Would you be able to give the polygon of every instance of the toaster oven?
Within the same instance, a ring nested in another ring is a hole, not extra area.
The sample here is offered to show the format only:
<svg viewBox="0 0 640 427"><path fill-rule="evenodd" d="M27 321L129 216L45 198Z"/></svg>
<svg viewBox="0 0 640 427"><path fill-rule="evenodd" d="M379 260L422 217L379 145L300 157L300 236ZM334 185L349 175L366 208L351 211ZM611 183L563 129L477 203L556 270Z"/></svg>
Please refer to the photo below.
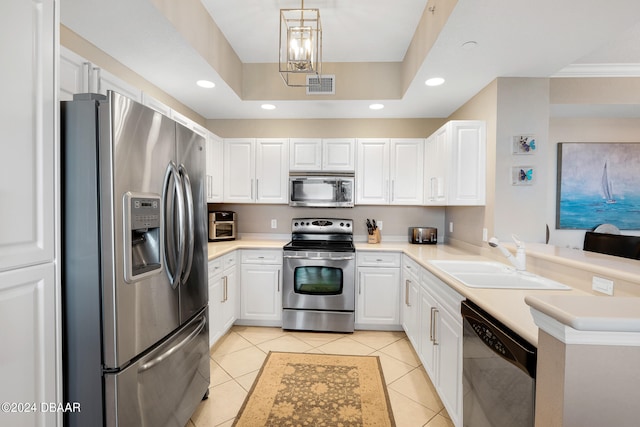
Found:
<svg viewBox="0 0 640 427"><path fill-rule="evenodd" d="M216 241L235 240L237 235L237 217L235 212L231 211L214 211L209 213L209 241Z"/></svg>

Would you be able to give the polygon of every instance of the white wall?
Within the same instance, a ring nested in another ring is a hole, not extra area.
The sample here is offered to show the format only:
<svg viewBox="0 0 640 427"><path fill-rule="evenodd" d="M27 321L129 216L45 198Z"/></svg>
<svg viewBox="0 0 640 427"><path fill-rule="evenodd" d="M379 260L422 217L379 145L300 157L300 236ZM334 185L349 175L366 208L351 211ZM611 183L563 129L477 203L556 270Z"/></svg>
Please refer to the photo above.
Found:
<svg viewBox="0 0 640 427"><path fill-rule="evenodd" d="M548 183L548 157L554 155L548 136L549 104L549 79L515 78L499 78L498 83L498 95L497 110L494 224L495 236L502 240L511 240L511 234L517 234L522 241L544 243L546 235L546 222ZM533 155L520 155L512 153L512 141L514 136L528 134L535 135L537 148ZM532 166L534 170L534 180L532 185L522 186L513 186L511 178L512 168L518 166Z"/></svg>

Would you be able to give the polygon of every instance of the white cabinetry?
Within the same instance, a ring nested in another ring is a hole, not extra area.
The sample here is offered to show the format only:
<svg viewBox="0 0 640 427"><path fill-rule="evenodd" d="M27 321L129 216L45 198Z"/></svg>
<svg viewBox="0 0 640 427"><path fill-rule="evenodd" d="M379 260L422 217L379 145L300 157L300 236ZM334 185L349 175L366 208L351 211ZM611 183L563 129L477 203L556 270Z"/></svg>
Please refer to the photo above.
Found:
<svg viewBox="0 0 640 427"><path fill-rule="evenodd" d="M419 356L453 422L457 426L462 425L462 321L460 313L460 303L464 298L425 269L422 269L421 278L420 303L420 347Z"/></svg>
<svg viewBox="0 0 640 427"><path fill-rule="evenodd" d="M486 126L484 121L450 121L443 126L427 139L425 154L425 170L424 199L426 205L484 205L486 189Z"/></svg>
<svg viewBox="0 0 640 427"><path fill-rule="evenodd" d="M223 155L224 152L222 139L209 132L206 141L206 197L207 203L219 203L223 201L223 166L224 162Z"/></svg>
<svg viewBox="0 0 640 427"><path fill-rule="evenodd" d="M305 138L290 138L289 171L329 171L327 172L351 171L355 171L355 139L351 138L319 139Z"/></svg>
<svg viewBox="0 0 640 427"><path fill-rule="evenodd" d="M399 329L400 321L399 303L400 293L400 253L373 252L359 251L357 255L357 273L356 300L356 327L360 329Z"/></svg>
<svg viewBox="0 0 640 427"><path fill-rule="evenodd" d="M214 345L217 340L227 332L233 324L237 316L238 294L237 290L238 284L237 280L236 257L236 251L213 260L209 262L208 267L209 301L209 329L210 338L209 342L210 346Z"/></svg>
<svg viewBox="0 0 640 427"><path fill-rule="evenodd" d="M61 101L66 101L73 100L73 94L91 92L106 95L107 90L112 90L140 102L142 101L142 91L105 70L100 68L68 49L61 47L60 50L59 83L59 96Z"/></svg>
<svg viewBox="0 0 640 427"><path fill-rule="evenodd" d="M407 256L405 254L402 259L401 302L401 316L403 329L415 349L420 349L419 331L420 323L420 286L419 284L420 268L417 263Z"/></svg>
<svg viewBox="0 0 640 427"><path fill-rule="evenodd" d="M224 143L224 192L224 202L235 203L260 203L283 204L288 203L287 183L288 139L226 139Z"/></svg>
<svg viewBox="0 0 640 427"><path fill-rule="evenodd" d="M242 250L242 256L241 273L240 277L241 283L240 314L238 323L247 325L282 326L282 295L281 291L282 285L282 250Z"/></svg>
<svg viewBox="0 0 640 427"><path fill-rule="evenodd" d="M2 349L0 359L0 402L16 403L18 411L0 413L1 424L9 426L62 426L62 414L53 412L40 411L40 403L62 401L62 382L60 344L60 305L59 272L56 263L56 240L59 235L58 198L58 112L57 35L59 30L58 13L59 3L52 0L29 1L19 0L3 0L0 15L0 25L4 34L0 39L0 53L3 58L1 88L3 102L0 111L0 128L3 134L0 144L0 158L4 159L0 174L0 336ZM38 406L34 412L20 411L28 401Z"/></svg>
<svg viewBox="0 0 640 427"><path fill-rule="evenodd" d="M359 139L357 148L356 191L356 204L368 204L421 205L423 201L423 179L424 139Z"/></svg>

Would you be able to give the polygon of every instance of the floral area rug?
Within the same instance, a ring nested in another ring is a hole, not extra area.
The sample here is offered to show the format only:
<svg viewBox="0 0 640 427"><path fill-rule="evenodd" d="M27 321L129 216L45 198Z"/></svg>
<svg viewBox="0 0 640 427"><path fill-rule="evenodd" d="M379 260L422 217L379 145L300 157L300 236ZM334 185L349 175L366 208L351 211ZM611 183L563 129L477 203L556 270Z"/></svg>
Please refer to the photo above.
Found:
<svg viewBox="0 0 640 427"><path fill-rule="evenodd" d="M279 427L288 426L357 427L370 427L395 426L379 358L375 356L352 356L298 353L270 352L267 357L233 425L237 427L258 427L262 426Z"/></svg>

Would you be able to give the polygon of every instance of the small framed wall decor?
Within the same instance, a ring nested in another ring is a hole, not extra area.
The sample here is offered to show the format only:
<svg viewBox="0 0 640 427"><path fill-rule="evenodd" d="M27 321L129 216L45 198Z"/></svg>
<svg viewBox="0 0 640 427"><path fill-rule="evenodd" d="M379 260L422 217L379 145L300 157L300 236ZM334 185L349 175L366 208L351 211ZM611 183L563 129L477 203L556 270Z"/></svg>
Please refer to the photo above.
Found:
<svg viewBox="0 0 640 427"><path fill-rule="evenodd" d="M535 135L517 135L513 136L512 147L512 153L519 155L529 155L534 154L537 149L537 143Z"/></svg>
<svg viewBox="0 0 640 427"><path fill-rule="evenodd" d="M535 178L535 174L534 167L530 166L513 166L511 170L511 175L512 185L516 186L531 185L534 183Z"/></svg>

